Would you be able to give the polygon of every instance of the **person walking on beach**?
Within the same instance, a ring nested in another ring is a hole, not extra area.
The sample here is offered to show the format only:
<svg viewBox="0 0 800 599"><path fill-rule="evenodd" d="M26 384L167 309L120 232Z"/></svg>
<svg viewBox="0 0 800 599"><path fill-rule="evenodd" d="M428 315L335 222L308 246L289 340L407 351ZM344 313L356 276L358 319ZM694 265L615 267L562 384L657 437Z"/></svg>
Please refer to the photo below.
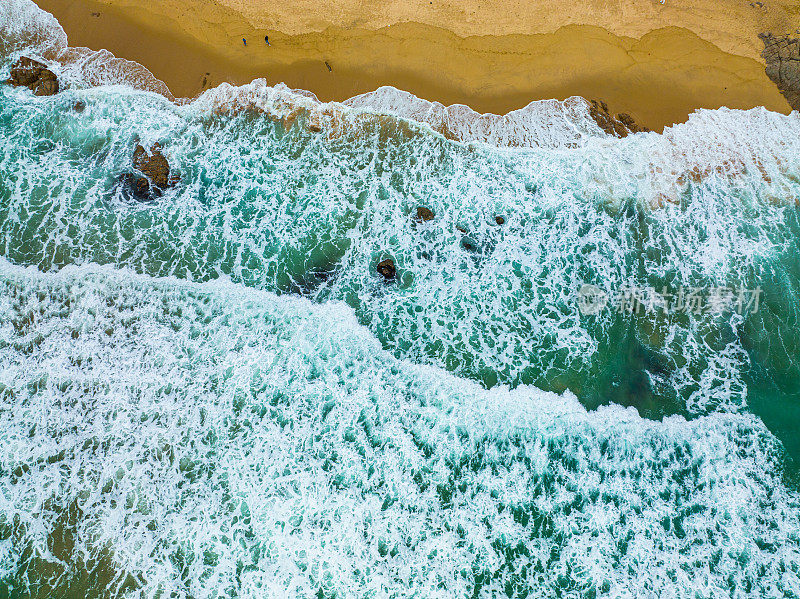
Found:
<svg viewBox="0 0 800 599"><path fill-rule="evenodd" d="M268 36L265 36L265 41L266 45L270 46L271 45L269 41Z"/></svg>
<svg viewBox="0 0 800 599"><path fill-rule="evenodd" d="M244 46L246 47L247 45L246 38L242 38Z"/></svg>

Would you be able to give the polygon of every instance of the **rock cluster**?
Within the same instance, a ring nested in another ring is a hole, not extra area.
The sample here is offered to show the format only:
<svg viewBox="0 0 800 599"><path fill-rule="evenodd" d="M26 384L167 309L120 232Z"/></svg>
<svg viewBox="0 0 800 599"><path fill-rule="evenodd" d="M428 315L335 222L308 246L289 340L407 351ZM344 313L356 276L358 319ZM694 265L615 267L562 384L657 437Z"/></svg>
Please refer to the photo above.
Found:
<svg viewBox="0 0 800 599"><path fill-rule="evenodd" d="M10 85L27 87L33 91L36 96L43 96L53 95L59 92L59 83L55 73L48 69L45 64L28 57L23 56L18 59L11 68L10 77L7 81Z"/></svg>
<svg viewBox="0 0 800 599"><path fill-rule="evenodd" d="M761 55L766 60L766 74L777 86L793 110L800 110L800 39L794 39L787 36L775 36L769 32L758 35L765 45Z"/></svg>
<svg viewBox="0 0 800 599"><path fill-rule="evenodd" d="M128 181L132 188L135 196L140 199L152 199L158 196L165 190L174 184L176 180L174 176L170 177L170 167L159 143L155 143L148 152L141 144L137 144L133 154L132 160L134 168L142 174L134 174L129 176Z"/></svg>
<svg viewBox="0 0 800 599"><path fill-rule="evenodd" d="M589 110L590 115L604 132L621 138L633 133L650 131L648 128L638 125L631 115L624 113L620 113L615 117L610 114L607 104L603 101L591 100Z"/></svg>

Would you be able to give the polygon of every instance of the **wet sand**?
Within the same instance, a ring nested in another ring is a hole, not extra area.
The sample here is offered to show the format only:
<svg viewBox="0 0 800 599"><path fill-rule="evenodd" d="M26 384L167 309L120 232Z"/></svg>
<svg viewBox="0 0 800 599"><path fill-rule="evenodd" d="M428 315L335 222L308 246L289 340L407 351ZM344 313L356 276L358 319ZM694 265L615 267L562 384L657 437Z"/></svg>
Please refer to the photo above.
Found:
<svg viewBox="0 0 800 599"><path fill-rule="evenodd" d="M683 120L696 108L764 106L788 114L789 105L765 74L758 31L789 32L800 11L785 3L761 9L747 2L711 1L702 9L682 9L675 1L662 11L657 1L630 3L631 13L613 23L610 14L621 4L602 1L553 5L527 0L489 7L467 0L425 10L416 0L364 6L351 0L329 3L325 21L317 18L321 5L304 1L287 5L249 0L150 0L35 0L59 19L73 46L108 49L116 55L143 63L178 96L191 97L223 81L240 84L258 77L314 92L322 100L340 100L387 85L407 90L420 97L449 104L462 102L481 112L504 113L534 100L578 95L606 100L612 112L627 112L653 130Z"/></svg>

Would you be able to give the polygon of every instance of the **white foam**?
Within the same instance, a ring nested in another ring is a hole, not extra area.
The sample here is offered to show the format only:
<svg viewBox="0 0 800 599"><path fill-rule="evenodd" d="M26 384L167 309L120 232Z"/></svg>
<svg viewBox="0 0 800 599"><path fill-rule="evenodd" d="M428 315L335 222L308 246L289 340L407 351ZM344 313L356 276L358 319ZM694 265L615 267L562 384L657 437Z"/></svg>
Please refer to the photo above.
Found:
<svg viewBox="0 0 800 599"><path fill-rule="evenodd" d="M800 148L800 114L781 115L761 107L745 111L722 108L715 110L699 110L691 114L687 122L666 128L663 134L641 133L618 139L603 133L589 115L588 103L581 98L533 102L525 108L505 115L479 114L462 105L446 107L389 87L339 103L323 103L280 84L270 87L265 80L256 80L250 84L238 87L224 84L203 94L193 105L196 110L233 113L246 108L260 110L291 125L300 113L307 116L307 121L323 129L328 137L356 134L380 115L421 124L432 131L464 143L480 142L501 148L537 148L554 151L564 150L579 153L583 159L577 161L583 171L583 189L614 197L638 197L643 204L656 208L678 203L689 186L707 180L725 185L752 184L756 181L763 199L774 203L791 205L799 201L795 191L785 177L797 171ZM519 160L523 155L512 153Z"/></svg>
<svg viewBox="0 0 800 599"><path fill-rule="evenodd" d="M358 319L399 355L473 377L496 374L502 383L550 379L557 373L578 372L583 382L603 355L599 344L615 323L612 308L595 323L582 318L576 306L576 290L589 281L613 295L628 285L686 287L747 286L757 280L760 265L780 259L797 184L800 131L797 114L786 116L764 111L699 111L687 122L661 134L638 134L622 140L593 137L577 149L498 149L482 144L453 142L414 122L318 101L260 80L241 87L223 85L180 107L154 94L109 86L76 92L89 105L85 114L73 114L56 101L5 88L10 142L21 150L1 157L10 196L6 219L0 219L0 245L12 259L50 269L56 256L60 263L108 262L154 275L174 275L199 281L226 275L236 282L272 290L310 293L316 300L344 299L358 308ZM668 397L678 396L691 414L745 408L748 394L741 377L749 362L741 343L708 345L706 331L738 330L734 315L702 314L690 325L661 315L640 324L636 337L663 360L668 374L655 381ZM118 179L129 167L136 138L147 145L159 141L182 182L155 203L145 206L121 202ZM405 282L396 290L376 280L375 263L383 255L393 257ZM416 227L409 218L420 204L433 209L436 219ZM677 200L658 211L645 208L654 197L671 192ZM323 282L312 277L319 270L336 274ZM495 225L495 215L505 216L505 225ZM18 215L35 215L30 224ZM477 247L465 250L465 238Z"/></svg>
<svg viewBox="0 0 800 599"><path fill-rule="evenodd" d="M589 103L581 97L573 96L563 101L553 100L533 101L523 108L501 115L489 113L481 114L462 104L446 106L438 102L421 99L410 93L387 85L374 91L351 98L343 102L344 105L397 116L426 124L449 139L465 142L478 141L499 147L519 147L560 149L581 147L591 137L607 137L589 114Z"/></svg>
<svg viewBox="0 0 800 599"><path fill-rule="evenodd" d="M67 47L67 36L56 19L49 13L42 10L30 0L4 0L0 6L0 57L6 57L23 50L37 53L43 56L54 57Z"/></svg>
<svg viewBox="0 0 800 599"><path fill-rule="evenodd" d="M198 285L175 280L157 280L100 267L70 267L48 276L1 262L0 267L0 383L6 407L0 410L0 524L15 522L10 565L34 558L31 568L60 559L58 590L76 573L78 561L50 543L67 505L79 504L74 554L89 559L111 554L117 576L108 583L113 589L128 573L140 581L142 597L163 594L193 598L310 596L317 592L358 597L402 594L431 597L495 596L510 589L544 597L560 586L568 596L627 597L694 597L700 588L706 596L790 596L800 590L800 505L780 482L775 441L752 415L715 415L688 422L677 416L655 423L617 406L588 414L571 395L557 396L529 388L485 390L443 372L392 358L342 304L317 305L225 283Z"/></svg>
<svg viewBox="0 0 800 599"><path fill-rule="evenodd" d="M413 121L462 143L480 142L501 148L541 148L553 150L586 149L591 154L614 152L620 175L611 179L639 181L637 192L653 207L677 201L688 182L712 176L736 177L745 173L759 173L768 185L769 198L779 202L798 201L778 175L795 166L791 157L797 155L800 117L795 113L785 116L760 108L744 111L726 109L695 111L686 122L666 129L663 135L639 133L620 140L603 132L589 114L589 105L582 97L537 101L504 115L481 114L462 104L446 106L389 86L336 103L320 103L312 92L288 89L283 83L271 86L261 79L239 87L223 84L206 92L194 101L198 110L228 111L254 107L280 119L293 118L307 112L309 122L325 126L329 135L340 135L342 126L357 129L364 124L364 114ZM53 16L38 8L31 0L9 0L0 11L0 36L7 44L0 52L7 55L26 49L62 61L64 73L74 84L104 85L124 83L173 98L166 85L139 64L117 58L105 50L94 52L84 48L68 49L65 33ZM642 156L632 162L627 155L629 143L643 148ZM598 185L614 188L613 182L600 180ZM768 158L779 157L775 167Z"/></svg>
<svg viewBox="0 0 800 599"><path fill-rule="evenodd" d="M116 57L110 52L106 50L93 51L87 48L69 48L58 56L62 66L61 75L71 82L82 87L91 86L125 85L138 90L148 91L162 95L173 101L174 97L166 84L155 77L150 70L136 62Z"/></svg>

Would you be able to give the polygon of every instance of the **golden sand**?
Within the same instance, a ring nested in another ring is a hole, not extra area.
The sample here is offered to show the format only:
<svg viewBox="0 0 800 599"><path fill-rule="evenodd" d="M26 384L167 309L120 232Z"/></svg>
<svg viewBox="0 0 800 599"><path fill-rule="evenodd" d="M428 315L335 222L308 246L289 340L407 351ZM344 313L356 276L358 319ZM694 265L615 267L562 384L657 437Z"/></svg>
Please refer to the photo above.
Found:
<svg viewBox="0 0 800 599"><path fill-rule="evenodd" d="M505 113L537 99L564 98L573 95L604 99L613 112L627 112L654 130L685 119L695 108L763 106L786 114L790 107L765 74L758 32L793 33L800 27L800 1L752 3L746 0L705 0L697 7L685 0L617 0L571 0L558 3L524 0L488 3L484 1L379 0L293 0L35 0L62 22L72 44L104 49L144 64L179 96L192 96L222 81L241 84L258 77L312 91L323 100L341 100L386 84L405 89L425 99L467 104L481 112Z"/></svg>

